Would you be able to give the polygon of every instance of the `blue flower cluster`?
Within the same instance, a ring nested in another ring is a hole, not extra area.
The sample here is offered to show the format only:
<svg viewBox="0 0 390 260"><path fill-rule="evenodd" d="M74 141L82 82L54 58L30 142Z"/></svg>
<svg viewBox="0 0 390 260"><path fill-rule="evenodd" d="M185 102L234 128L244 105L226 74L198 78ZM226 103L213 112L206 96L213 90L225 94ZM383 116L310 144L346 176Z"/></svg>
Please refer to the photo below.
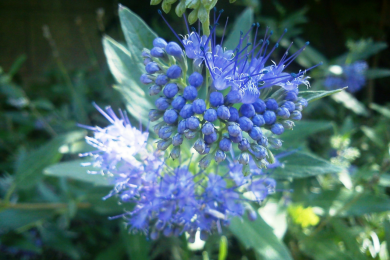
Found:
<svg viewBox="0 0 390 260"><path fill-rule="evenodd" d="M276 137L282 134L285 129L292 129L295 121L302 119L302 110L307 104L306 100L298 96L298 84L310 85L305 75L307 69L296 74L283 72L305 48L309 42L289 57L288 52L290 45L278 64L266 65L272 53L278 46L284 34L269 51L269 39L273 33L267 29L264 38L258 39L259 24L254 24L246 33L242 33L235 50L228 50L223 47L223 36L219 45L216 41L215 26L211 27L211 34L201 36L195 29L182 39L173 31L184 48L184 50L175 42L167 42L161 38L156 38L153 42L154 47L150 50L144 49L143 54L146 73L139 78L143 84L153 84L150 88L150 95L163 94L155 101L156 109L150 110L149 117L152 122L163 119L153 128L161 139L158 144L158 150L165 150L172 145L171 158L176 159L180 157L180 147L184 139L194 139L193 148L200 154L205 155L198 165L204 169L208 167L212 156L218 164L226 159L226 154L232 147L232 143L236 143L241 152L239 162L248 165L250 156L263 165L273 163L269 148L279 149L282 145L282 141ZM187 77L188 68L187 63L188 59L193 61L193 72ZM207 88L209 94L203 99L198 93L201 88ZM249 43L250 32L255 29L254 43ZM206 83L204 79L205 75L211 75L211 82ZM215 20L217 24L222 11Z"/></svg>
<svg viewBox="0 0 390 260"><path fill-rule="evenodd" d="M253 160L249 162L247 175L243 174L243 165L231 158L223 176L217 172L207 174L202 171L196 174L189 171L189 167L182 165L173 169L164 164L160 152L150 152L146 146L148 134L132 127L125 113L120 112L120 117L116 116L112 109L108 107L105 112L95 105L111 124L105 128L82 126L94 132L94 137L86 137L87 142L96 148L96 151L85 153L80 156L91 156L93 161L84 165L91 165L101 168L100 172L90 172L97 174L103 173L110 178L115 186L107 198L116 194L124 204L131 203L135 205L133 209L121 215L126 218L130 230L137 231L147 234L153 239L157 239L160 235L169 236L178 236L187 231L190 235L189 242L194 241L195 233L199 230L203 241L216 230L220 232L223 225L228 225L232 216L241 216L247 212L250 219L254 220L258 214L250 207L249 202L261 202L271 193L275 191L276 183L257 167ZM276 168L280 164L275 164Z"/></svg>
<svg viewBox="0 0 390 260"><path fill-rule="evenodd" d="M348 65L343 65L340 72L341 75L337 77L335 76L329 76L325 79L324 84L326 88L331 89L337 89L341 88L348 87L346 90L351 93L354 93L360 90L366 83L366 78L365 74L368 68L368 64L364 61L357 61L353 63Z"/></svg>

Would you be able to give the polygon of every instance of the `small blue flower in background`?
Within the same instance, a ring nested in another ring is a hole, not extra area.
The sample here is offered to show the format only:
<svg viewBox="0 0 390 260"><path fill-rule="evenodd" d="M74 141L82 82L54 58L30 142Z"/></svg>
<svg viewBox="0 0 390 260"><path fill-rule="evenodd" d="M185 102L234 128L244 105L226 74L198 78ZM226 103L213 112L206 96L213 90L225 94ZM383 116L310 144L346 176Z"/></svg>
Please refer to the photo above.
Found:
<svg viewBox="0 0 390 260"><path fill-rule="evenodd" d="M368 68L368 64L364 61L357 61L351 64L340 66L335 65L330 67L330 71L340 76L329 76L325 79L324 84L326 88L331 89L337 89L341 88L348 87L346 90L351 93L355 93L364 87L366 83L366 78L365 74Z"/></svg>

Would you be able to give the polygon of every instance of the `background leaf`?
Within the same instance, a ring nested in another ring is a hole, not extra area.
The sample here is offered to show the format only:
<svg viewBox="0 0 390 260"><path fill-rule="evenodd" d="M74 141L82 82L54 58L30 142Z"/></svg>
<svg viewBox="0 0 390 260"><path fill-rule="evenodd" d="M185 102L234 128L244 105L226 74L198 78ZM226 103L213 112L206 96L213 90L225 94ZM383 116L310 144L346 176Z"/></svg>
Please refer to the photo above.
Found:
<svg viewBox="0 0 390 260"><path fill-rule="evenodd" d="M240 33L241 31L245 33L250 29L253 23L254 19L253 18L254 14L252 8L246 8L236 19L232 29L223 44L223 46L227 48L228 49L233 50L237 47L240 37ZM252 39L252 37L249 38Z"/></svg>
<svg viewBox="0 0 390 260"><path fill-rule="evenodd" d="M284 163L284 167L280 167L275 169L272 173L272 178L303 178L322 174L337 173L343 170L342 168L334 165L327 161L312 154L301 152L295 152L279 159L280 162Z"/></svg>
<svg viewBox="0 0 390 260"><path fill-rule="evenodd" d="M234 218L231 222L229 228L233 233L240 241L246 248L251 248L261 255L262 259L267 260L293 260L286 246L277 238L273 232L272 228L258 215L257 219L254 221L249 221L247 217L244 217L242 220L238 218Z"/></svg>

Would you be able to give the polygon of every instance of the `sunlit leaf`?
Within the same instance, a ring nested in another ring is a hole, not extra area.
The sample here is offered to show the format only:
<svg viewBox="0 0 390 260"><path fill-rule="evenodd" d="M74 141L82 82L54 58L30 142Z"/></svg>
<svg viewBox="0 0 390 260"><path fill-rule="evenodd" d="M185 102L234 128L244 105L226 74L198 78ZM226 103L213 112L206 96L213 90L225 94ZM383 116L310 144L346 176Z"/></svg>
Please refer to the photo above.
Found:
<svg viewBox="0 0 390 260"><path fill-rule="evenodd" d="M47 175L57 177L66 177L68 178L91 183L97 186L111 186L107 178L101 174L88 174L87 171L96 171L100 172L101 170L100 168L96 168L91 166L87 166L85 167L80 164L84 163L89 162L89 159L81 159L72 161L59 163L48 167L44 169L44 174Z"/></svg>
<svg viewBox="0 0 390 260"><path fill-rule="evenodd" d="M232 232L246 248L251 248L261 255L262 259L267 260L281 260L279 259L288 260L292 258L286 246L277 238L273 232L272 228L259 216L255 221L249 221L247 217L242 218L244 219L234 218L231 222L229 228Z"/></svg>
<svg viewBox="0 0 390 260"><path fill-rule="evenodd" d="M299 92L299 96L305 98L309 103L320 99L337 93L342 93L346 91L342 91L346 88L342 88L342 89L333 90L329 91L301 91Z"/></svg>

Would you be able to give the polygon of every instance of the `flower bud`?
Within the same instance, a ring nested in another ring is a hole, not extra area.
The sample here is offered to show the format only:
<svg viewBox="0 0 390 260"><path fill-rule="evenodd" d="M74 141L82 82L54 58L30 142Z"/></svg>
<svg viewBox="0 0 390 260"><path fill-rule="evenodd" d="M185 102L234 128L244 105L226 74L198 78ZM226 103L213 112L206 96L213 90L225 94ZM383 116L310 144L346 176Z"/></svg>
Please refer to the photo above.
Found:
<svg viewBox="0 0 390 260"><path fill-rule="evenodd" d="M172 98L178 93L179 89L178 85L175 83L170 83L166 85L163 91L163 94L168 98Z"/></svg>
<svg viewBox="0 0 390 260"><path fill-rule="evenodd" d="M271 132L277 135L281 135L284 131L284 129L283 125L279 123L275 123L271 128Z"/></svg>
<svg viewBox="0 0 390 260"><path fill-rule="evenodd" d="M191 86L198 87L202 85L203 83L203 77L200 73L196 72L194 72L189 76L188 81Z"/></svg>
<svg viewBox="0 0 390 260"><path fill-rule="evenodd" d="M165 47L167 44L167 42L162 38L158 37L153 40L153 45L154 47L165 48Z"/></svg>
<svg viewBox="0 0 390 260"><path fill-rule="evenodd" d="M179 134L183 134L186 129L186 120L181 120L178 125L178 130L177 130Z"/></svg>
<svg viewBox="0 0 390 260"><path fill-rule="evenodd" d="M250 158L249 154L247 153L241 153L238 158L239 163L245 165L249 164Z"/></svg>
<svg viewBox="0 0 390 260"><path fill-rule="evenodd" d="M170 124L174 124L177 120L178 118L178 114L175 110L171 109L167 110L166 110L164 114L163 119L166 123Z"/></svg>
<svg viewBox="0 0 390 260"><path fill-rule="evenodd" d="M157 124L154 126L154 132L158 135L159 134L159 130L164 126L167 124L165 122L161 122Z"/></svg>
<svg viewBox="0 0 390 260"><path fill-rule="evenodd" d="M175 146L172 150L170 154L172 158L173 160L174 158L174 160L179 158L180 156L180 146Z"/></svg>
<svg viewBox="0 0 390 260"><path fill-rule="evenodd" d="M167 84L169 80L169 78L165 75L162 74L158 75L155 81L156 84L160 86L163 86Z"/></svg>
<svg viewBox="0 0 390 260"><path fill-rule="evenodd" d="M210 148L212 148L208 145L206 145L205 150L200 154L208 154L210 152Z"/></svg>
<svg viewBox="0 0 390 260"><path fill-rule="evenodd" d="M149 84L153 82L153 80L149 78L147 74L142 74L140 78L141 83L145 84Z"/></svg>
<svg viewBox="0 0 390 260"><path fill-rule="evenodd" d="M150 58L144 58L143 64L146 66L148 64L154 61Z"/></svg>
<svg viewBox="0 0 390 260"><path fill-rule="evenodd" d="M205 135L209 135L213 133L214 131L215 133L214 125L212 123L208 122L207 122L203 125L202 129L202 133Z"/></svg>
<svg viewBox="0 0 390 260"><path fill-rule="evenodd" d="M165 111L169 106L170 104L170 100L166 98L162 97L158 98L155 102L155 105L157 109L161 111Z"/></svg>
<svg viewBox="0 0 390 260"><path fill-rule="evenodd" d="M193 148L199 153L201 153L199 154L203 153L206 147L206 145L203 139L199 138L194 144Z"/></svg>
<svg viewBox="0 0 390 260"><path fill-rule="evenodd" d="M159 94L161 91L162 87L157 85L154 85L150 87L149 90L149 95L152 96Z"/></svg>
<svg viewBox="0 0 390 260"><path fill-rule="evenodd" d="M187 100L195 100L195 98L196 98L198 94L196 88L193 86L188 86L184 89L183 93L183 97Z"/></svg>
<svg viewBox="0 0 390 260"><path fill-rule="evenodd" d="M196 135L196 132L192 131L188 129L184 131L184 134L185 138L189 139L193 139Z"/></svg>
<svg viewBox="0 0 390 260"><path fill-rule="evenodd" d="M275 163L275 159L273 154L267 147L266 149L268 154L267 157L267 161L271 164Z"/></svg>
<svg viewBox="0 0 390 260"><path fill-rule="evenodd" d="M153 109L149 111L149 115L148 115L151 122L157 121L159 119L163 116L163 113L160 111Z"/></svg>
<svg viewBox="0 0 390 260"><path fill-rule="evenodd" d="M285 129L293 129L294 125L295 126L294 122L289 120L284 120L286 121L282 121L282 124Z"/></svg>
<svg viewBox="0 0 390 260"><path fill-rule="evenodd" d="M156 62L152 62L148 63L145 67L146 72L150 74L153 74L161 70L160 69L160 68Z"/></svg>
<svg viewBox="0 0 390 260"><path fill-rule="evenodd" d="M280 149L282 146L283 145L282 140L275 138L270 137L269 139L268 139L271 146L275 149Z"/></svg>
<svg viewBox="0 0 390 260"><path fill-rule="evenodd" d="M189 118L186 121L186 128L187 128L191 130L196 130L198 127L200 123L198 118L193 116Z"/></svg>
<svg viewBox="0 0 390 260"><path fill-rule="evenodd" d="M167 139L172 135L174 128L171 126L163 126L159 131L159 137L162 139Z"/></svg>
<svg viewBox="0 0 390 260"><path fill-rule="evenodd" d="M290 113L286 107L280 107L282 108L278 108L277 113L276 112L277 116L278 116L284 119L288 119L290 117Z"/></svg>
<svg viewBox="0 0 390 260"><path fill-rule="evenodd" d="M251 144L251 151L256 158L259 159L264 159L267 155L267 149L262 146L255 144Z"/></svg>
<svg viewBox="0 0 390 260"><path fill-rule="evenodd" d="M291 117L289 117L293 120L300 120L302 119L302 115L300 111L295 110L295 112L294 110L291 114Z"/></svg>
<svg viewBox="0 0 390 260"><path fill-rule="evenodd" d="M217 152L215 154L215 160L218 164L219 163L225 160L226 159L226 155L223 151L219 150L217 150Z"/></svg>
<svg viewBox="0 0 390 260"><path fill-rule="evenodd" d="M173 66L169 67L166 73L167 76L172 79L176 79L180 77L182 73L182 68L181 70L180 66L176 65L171 65Z"/></svg>
<svg viewBox="0 0 390 260"><path fill-rule="evenodd" d="M165 48L166 52L170 55L174 56L175 57L181 57L183 54L182 48L175 42L169 42Z"/></svg>
<svg viewBox="0 0 390 260"><path fill-rule="evenodd" d="M242 99L242 93L239 91L231 91L226 95L225 100L225 104L230 104L241 103Z"/></svg>
<svg viewBox="0 0 390 260"><path fill-rule="evenodd" d="M224 138L220 141L219 146L219 148L223 151L230 151L231 147L231 141L229 139L225 138Z"/></svg>
<svg viewBox="0 0 390 260"><path fill-rule="evenodd" d="M152 56L158 58L164 58L166 56L165 52L162 48L158 47L155 47L151 49L150 54Z"/></svg>
<svg viewBox="0 0 390 260"><path fill-rule="evenodd" d="M204 100L202 99L197 99L193 102L192 106L193 112L197 114L203 114L206 110L206 105Z"/></svg>
<svg viewBox="0 0 390 260"><path fill-rule="evenodd" d="M250 148L250 144L246 138L241 138L243 139L239 142L238 147L241 151L245 151L249 149Z"/></svg>
<svg viewBox="0 0 390 260"><path fill-rule="evenodd" d="M209 166L211 161L211 157L210 154L205 156L200 160L199 165L199 167L204 170L205 169Z"/></svg>
<svg viewBox="0 0 390 260"><path fill-rule="evenodd" d="M171 226L170 225L166 227L163 232L164 236L168 237L172 236L173 232L173 230Z"/></svg>
<svg viewBox="0 0 390 260"><path fill-rule="evenodd" d="M173 146L180 146L182 144L183 140L183 135L178 133L173 137L172 142Z"/></svg>
<svg viewBox="0 0 390 260"><path fill-rule="evenodd" d="M223 106L218 107L217 112L218 117L223 120L228 120L230 117L230 113L229 109L225 106L221 105Z"/></svg>
<svg viewBox="0 0 390 260"><path fill-rule="evenodd" d="M172 139L171 138L167 140L161 140L158 142L157 149L163 151L165 151L171 144L172 143Z"/></svg>
<svg viewBox="0 0 390 260"><path fill-rule="evenodd" d="M268 141L267 137L263 136L262 136L260 140L259 139L257 143L259 143L257 144L264 146L262 147L267 147L268 145Z"/></svg>

